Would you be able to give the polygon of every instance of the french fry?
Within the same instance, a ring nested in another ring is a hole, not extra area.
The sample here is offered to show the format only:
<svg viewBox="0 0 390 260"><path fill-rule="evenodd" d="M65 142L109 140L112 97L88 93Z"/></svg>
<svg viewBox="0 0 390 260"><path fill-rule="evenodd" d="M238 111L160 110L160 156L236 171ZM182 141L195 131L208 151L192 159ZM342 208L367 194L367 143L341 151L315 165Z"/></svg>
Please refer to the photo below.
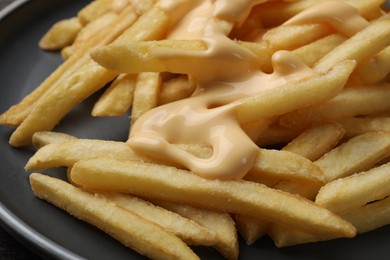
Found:
<svg viewBox="0 0 390 260"><path fill-rule="evenodd" d="M345 212L355 208L358 208L364 206L369 203L375 201L380 200L390 195L389 183L390 179L389 175L390 163L382 165L365 172L359 172L350 176L337 179L328 183L320 189L316 198L315 202L319 205L338 213Z"/></svg>
<svg viewBox="0 0 390 260"><path fill-rule="evenodd" d="M162 83L159 95L158 101L158 105L162 105L168 103L186 98L190 96L195 90L195 84L194 84L189 80L187 75L181 75L172 79L165 81Z"/></svg>
<svg viewBox="0 0 390 260"><path fill-rule="evenodd" d="M388 74L389 76L390 70L390 47L387 47L384 49L367 62L359 66L358 66L356 70L352 76L357 78L356 80L362 84L369 85L378 83L385 79Z"/></svg>
<svg viewBox="0 0 390 260"><path fill-rule="evenodd" d="M33 145L37 150L49 144L54 143L59 143L71 140L77 139L77 138L71 135L63 133L57 132L48 131L45 131L41 132L36 132L32 137L32 143Z"/></svg>
<svg viewBox="0 0 390 260"><path fill-rule="evenodd" d="M344 135L345 131L341 124L335 123L330 123L328 124L320 125L310 128L305 131L282 148L282 150L288 151L302 156L312 161L319 159L323 155L328 152L337 145Z"/></svg>
<svg viewBox="0 0 390 260"><path fill-rule="evenodd" d="M200 208L182 204L175 203L167 201L159 200L153 200L154 203L183 216L190 219L207 228L215 232L216 236L217 242L214 246L226 259L238 259L239 249L237 233L235 228L235 224L232 218L229 213Z"/></svg>
<svg viewBox="0 0 390 260"><path fill-rule="evenodd" d="M315 164L320 167L324 174L327 182L350 175L354 173L366 170L376 163L389 156L390 150L390 133L378 131L376 132L368 132L350 139L346 142L337 147L315 161ZM366 152L368 147L370 147L370 153Z"/></svg>
<svg viewBox="0 0 390 260"><path fill-rule="evenodd" d="M303 46L292 51L296 55L308 66L311 67L326 54L346 40L346 37L340 34L331 34L313 42L309 44Z"/></svg>
<svg viewBox="0 0 390 260"><path fill-rule="evenodd" d="M121 74L112 82L110 86L103 94L94 105L92 112L92 116L119 116L125 114L130 108L133 102L133 96L135 88L137 75L133 74Z"/></svg>
<svg viewBox="0 0 390 260"><path fill-rule="evenodd" d="M299 126L300 128L304 127L308 127L315 124L319 124L334 121L340 121L344 119L357 116L372 115L383 113L390 111L390 106L386 101L390 96L390 84L381 84L379 85L370 86L359 88L346 88L333 98L317 106L305 108L288 113L282 116L279 122L283 126L293 128Z"/></svg>
<svg viewBox="0 0 390 260"><path fill-rule="evenodd" d="M342 89L347 81L350 74L355 67L355 63L352 61L346 61L337 65L327 73L313 77L306 78L300 81L289 82L284 85L269 91L264 91L257 95L237 101L240 103L237 108L236 115L238 119L241 123L251 122L266 118L283 114L303 107L320 103L338 94Z"/></svg>
<svg viewBox="0 0 390 260"><path fill-rule="evenodd" d="M257 218L249 216L239 214L235 214L235 219L237 227L238 232L242 235L245 241L248 245L251 245L256 241L263 236L267 234L269 226L269 222L260 220Z"/></svg>
<svg viewBox="0 0 390 260"><path fill-rule="evenodd" d="M345 130L345 137L348 138L368 132L373 131L390 131L390 118L385 116L369 116L365 117L358 117L344 118L338 121Z"/></svg>
<svg viewBox="0 0 390 260"><path fill-rule="evenodd" d="M323 57L322 59L315 64L314 69L321 71L326 70L331 68L340 62L345 60L352 59L356 61L359 65L363 61L373 56L385 48L390 44L390 21L389 17L387 17L371 23L364 29L345 41ZM366 39L370 39L369 41Z"/></svg>
<svg viewBox="0 0 390 260"><path fill-rule="evenodd" d="M79 20L75 17L62 20L54 24L40 40L39 43L39 47L45 50L59 50L73 43L77 35L83 27L79 22Z"/></svg>
<svg viewBox="0 0 390 260"><path fill-rule="evenodd" d="M358 233L364 233L381 227L389 224L390 206L390 197L369 204L363 207L358 208L347 212L341 213L343 217L352 223L356 228Z"/></svg>
<svg viewBox="0 0 390 260"><path fill-rule="evenodd" d="M81 49L88 49L88 45L91 38L95 37L96 34L99 34L99 31L103 30L114 23L118 15L112 12L109 12L96 19L83 27L79 32L72 43L72 44L62 48L61 52L61 56L65 59L67 59L76 52Z"/></svg>
<svg viewBox="0 0 390 260"><path fill-rule="evenodd" d="M80 10L77 15L78 19L79 20L81 24L85 25L97 19L103 15L109 12L118 12L118 13L124 9L129 4L128 0L95 0L97 1L92 1L91 3Z"/></svg>
<svg viewBox="0 0 390 260"><path fill-rule="evenodd" d="M208 180L177 168L152 164L144 164L132 161L122 162L110 159L94 159L80 161L73 165L70 176L73 182L82 186L98 190L110 190L155 198L196 205L234 213L239 213L255 217L260 216L265 219L290 225L318 234L331 235L337 237L353 237L355 233L353 226L327 210L317 206L308 200L280 191L269 188L263 185L244 181L230 181ZM208 195L212 193L212 198Z"/></svg>
<svg viewBox="0 0 390 260"><path fill-rule="evenodd" d="M159 73L147 72L142 73L138 74L135 85L133 102L131 114L131 120L132 124L142 115L146 112L157 106L160 87L161 85L161 78Z"/></svg>
<svg viewBox="0 0 390 260"><path fill-rule="evenodd" d="M61 180L49 176L36 173L30 175L30 181L33 192L38 197L45 200L66 211L70 214L97 227L113 237L125 245L148 257L158 259L168 259L172 258L185 259L199 259L185 243L173 234L165 230L160 226L144 219L135 214L115 205L107 200L83 191Z"/></svg>
<svg viewBox="0 0 390 260"><path fill-rule="evenodd" d="M113 202L117 205L138 215L145 219L157 224L164 228L166 230L174 234L184 241L187 245L206 245L211 246L216 243L216 234L210 230L189 219L183 217L175 213L153 204L140 198L126 194L114 193L99 193L98 196L102 196Z"/></svg>
<svg viewBox="0 0 390 260"><path fill-rule="evenodd" d="M303 157L287 151L260 149L253 167L244 178L251 181L262 183L269 185L273 185L281 180L287 179L300 182L310 183L310 185L314 185L320 187L323 185L325 180L320 169L309 160ZM280 164L281 161L287 162L284 164Z"/></svg>
<svg viewBox="0 0 390 260"><path fill-rule="evenodd" d="M4 113L0 115L0 123L15 126L20 125L38 103L49 93L51 89L56 88L63 81L69 80L69 77L80 70L90 59L88 51L94 46L98 46L102 44L106 44L111 42L120 34L134 22L137 17L134 14L132 8L126 8L118 17L114 24L103 31L96 35L87 42L89 43L84 45L85 49L81 49L62 64L51 74L33 91L20 102L9 109Z"/></svg>

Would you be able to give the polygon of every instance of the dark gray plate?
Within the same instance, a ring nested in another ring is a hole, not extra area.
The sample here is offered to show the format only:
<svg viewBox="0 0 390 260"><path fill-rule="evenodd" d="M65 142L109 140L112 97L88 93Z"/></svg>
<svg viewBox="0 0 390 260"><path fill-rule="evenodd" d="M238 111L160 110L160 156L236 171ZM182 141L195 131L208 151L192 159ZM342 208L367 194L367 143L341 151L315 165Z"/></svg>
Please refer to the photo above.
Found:
<svg viewBox="0 0 390 260"><path fill-rule="evenodd" d="M143 259L138 254L120 244L92 226L77 220L49 204L34 197L28 183L28 174L22 169L33 152L32 148L24 149L13 149L8 144L8 139L13 129L0 126L0 221L3 227L24 244L43 256L52 258L123 259ZM37 42L46 30L57 20L73 16L84 5L90 0L33 0L31 1L17 1L0 13L0 113L16 103L34 88L60 64L61 59L57 53L43 52L37 47ZM277 249L269 238L262 239L249 248L240 240L240 259L251 259L255 258L272 259L385 259L390 252L390 227L385 227L352 239L342 239L281 249ZM88 114L97 95L90 98L79 106L59 124L56 130L73 134L79 137L124 140L127 136L127 116L116 118L93 118ZM220 259L220 255L210 248L198 248L194 250L204 259ZM63 178L65 173L64 169L57 169L46 172L51 175Z"/></svg>

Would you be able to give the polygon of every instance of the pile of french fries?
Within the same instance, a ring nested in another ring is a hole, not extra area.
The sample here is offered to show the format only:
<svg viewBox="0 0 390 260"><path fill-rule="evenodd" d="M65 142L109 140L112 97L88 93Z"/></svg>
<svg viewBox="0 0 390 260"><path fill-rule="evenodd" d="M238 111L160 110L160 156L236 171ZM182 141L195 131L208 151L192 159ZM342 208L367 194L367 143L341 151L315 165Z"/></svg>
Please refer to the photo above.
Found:
<svg viewBox="0 0 390 260"><path fill-rule="evenodd" d="M106 88L90 112L94 116L121 116L131 111L128 128L148 111L156 107L190 97L198 89L189 72L170 71L162 61L150 55L154 48L199 52L203 46L201 40L183 40L165 39L176 22L186 16L185 12L174 18L160 7L158 0L95 0L79 11L77 16L54 23L38 44L43 50L60 51L64 62L29 95L0 115L0 124L16 127L9 140L10 145L17 147L34 146L36 151L26 164L32 189L36 196L53 204L80 219L92 224L139 253L154 259L198 259L190 246L197 245L214 247L226 259L239 259L238 234L250 245L263 236L270 235L277 248L339 238L348 238L390 224L390 102L390 15L384 6L385 0L338 0L353 11L364 26L357 32L342 32L322 19L296 23L299 14L328 0L255 1L243 24L230 24L222 19L228 37L258 57L261 72L273 73L272 54L282 50L291 52L317 73L315 77L297 81L289 81L284 85L245 99L237 108L236 117L249 137L258 145L258 155L251 170L241 179L223 180L203 178L178 165L163 162L134 151L125 141L82 139L63 133L54 132L56 124L78 104L100 89ZM174 145L198 158L209 158L213 152L207 144L185 144ZM68 167L68 182L35 171L64 166Z"/></svg>

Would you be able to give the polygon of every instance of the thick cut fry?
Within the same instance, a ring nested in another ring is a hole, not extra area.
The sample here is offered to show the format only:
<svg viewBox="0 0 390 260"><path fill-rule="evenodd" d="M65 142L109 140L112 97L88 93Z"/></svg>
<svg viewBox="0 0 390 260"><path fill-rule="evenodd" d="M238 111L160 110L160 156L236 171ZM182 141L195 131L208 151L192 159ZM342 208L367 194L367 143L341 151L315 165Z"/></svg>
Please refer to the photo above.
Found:
<svg viewBox="0 0 390 260"><path fill-rule="evenodd" d="M356 228L358 233L364 233L381 227L390 224L390 196L384 199L367 205L363 207L346 212L341 215L353 224Z"/></svg>
<svg viewBox="0 0 390 260"><path fill-rule="evenodd" d="M42 147L52 143L59 143L77 139L77 138L71 135L63 133L48 131L45 131L41 132L35 132L32 138L32 143L35 148L38 149L42 148Z"/></svg>
<svg viewBox="0 0 390 260"><path fill-rule="evenodd" d="M385 79L388 74L389 76L390 70L390 47L386 47L385 49L380 52L371 59L366 63L359 66L357 68L353 75L353 76L358 78L357 80L363 84L368 84L366 85L375 84Z"/></svg>
<svg viewBox="0 0 390 260"><path fill-rule="evenodd" d="M390 117L386 117L380 116L376 117L372 116L374 117L359 117L340 119L338 122L342 125L345 130L345 137L348 138L368 132L373 131L389 131L390 133Z"/></svg>
<svg viewBox="0 0 390 260"><path fill-rule="evenodd" d="M350 175L354 173L366 170L378 162L390 155L390 132L379 132L369 132L355 137L346 142L327 153L315 162L316 165L320 167L328 182L336 179ZM370 152L366 153L368 148L370 148Z"/></svg>
<svg viewBox="0 0 390 260"><path fill-rule="evenodd" d="M287 151L288 151L302 156L312 161L319 159L323 155L328 152L337 145L344 135L345 130L340 124L336 123L327 124L315 126L305 131L281 149Z"/></svg>
<svg viewBox="0 0 390 260"><path fill-rule="evenodd" d="M347 88L338 94L338 95L322 104L305 108L288 113L282 116L279 122L283 126L292 128L297 127L308 127L313 125L335 121L341 121L345 118L375 114L386 113L390 111L390 105L387 101L390 97L390 84L381 84L383 85L372 86L368 86L360 88Z"/></svg>
<svg viewBox="0 0 390 260"><path fill-rule="evenodd" d="M189 80L187 75L181 75L169 80L162 83L161 88L159 95L158 101L158 105L161 105L175 101L190 97L190 96L195 90L196 86Z"/></svg>
<svg viewBox="0 0 390 260"><path fill-rule="evenodd" d="M342 89L347 81L350 74L355 67L355 63L352 61L346 61L337 65L327 73L311 77L298 81L289 82L282 86L272 89L268 91L264 91L257 95L237 101L240 103L237 108L236 116L241 123L253 122L262 119L283 114L294 110L323 102L337 95Z"/></svg>
<svg viewBox="0 0 390 260"><path fill-rule="evenodd" d="M273 185L279 181L287 179L299 182L304 182L308 184L320 187L323 185L325 180L321 170L313 163L309 160L299 155L286 151L260 149L253 167L244 178L251 181L262 183L269 185ZM284 162L283 164L279 162Z"/></svg>
<svg viewBox="0 0 390 260"><path fill-rule="evenodd" d="M338 213L343 212L366 205L370 202L380 200L389 195L390 195L390 164L388 163L364 172L360 172L344 178L340 178L328 183L320 189L315 201L319 205Z"/></svg>
<svg viewBox="0 0 390 260"><path fill-rule="evenodd" d="M235 214L235 219L238 232L242 235L245 241L248 245L251 245L256 241L263 236L267 234L269 226L269 222L260 220L257 218L249 216L239 214Z"/></svg>
<svg viewBox="0 0 390 260"><path fill-rule="evenodd" d="M345 41L322 58L319 62L315 64L314 68L320 71L327 70L331 68L340 62L346 60L351 59L356 60L358 64L365 60L370 58L385 48L390 44L390 19L389 18L385 19L381 19L372 23L364 29Z"/></svg>
<svg viewBox="0 0 390 260"><path fill-rule="evenodd" d="M134 194L202 206L229 212L261 217L270 221L283 223L318 234L331 235L337 237L351 237L355 235L355 230L350 224L327 210L317 206L309 200L280 191L269 188L264 185L243 181L230 181L208 180L182 170L171 167L152 164L144 164L136 162L122 162L110 159L101 159L97 160L85 160L77 162L71 169L71 178L73 182L79 185L98 190L109 190Z"/></svg>
<svg viewBox="0 0 390 260"><path fill-rule="evenodd" d="M212 245L216 243L216 235L213 231L209 230L195 222L163 208L158 206L156 206L149 202L144 200L127 194L113 193L98 193L102 196L113 202L119 206L136 214L150 221L159 225L169 232L171 232L183 240L186 244L193 245Z"/></svg>
<svg viewBox="0 0 390 260"><path fill-rule="evenodd" d="M66 211L70 214L97 227L121 242L125 245L150 258L163 259L170 259L174 258L183 259L199 259L184 242L170 232L166 231L158 225L142 218L135 214L121 208L105 199L93 195L83 191L61 180L40 174L30 174L30 181L33 191L36 196L49 202Z"/></svg>
<svg viewBox="0 0 390 260"><path fill-rule="evenodd" d="M160 200L153 200L154 203L183 216L190 219L207 228L215 232L216 236L217 242L214 246L226 259L232 259L230 260L238 259L239 250L238 239L234 221L228 213L224 212L195 207L187 205L181 204Z"/></svg>
<svg viewBox="0 0 390 260"><path fill-rule="evenodd" d="M74 18L65 19L58 22L53 25L49 30L41 39L39 42L39 47L45 50L59 50L73 43L76 37L82 28L82 27L77 18L73 17Z"/></svg>
<svg viewBox="0 0 390 260"><path fill-rule="evenodd" d="M133 124L141 115L157 106L160 87L161 85L161 78L159 73L148 72L144 72L139 74L138 75L135 85L133 102L131 114L131 123Z"/></svg>
<svg viewBox="0 0 390 260"><path fill-rule="evenodd" d="M118 76L110 86L99 99L95 104L92 111L92 116L120 116L126 113L130 108L133 102L133 96L136 84L136 74L123 74Z"/></svg>

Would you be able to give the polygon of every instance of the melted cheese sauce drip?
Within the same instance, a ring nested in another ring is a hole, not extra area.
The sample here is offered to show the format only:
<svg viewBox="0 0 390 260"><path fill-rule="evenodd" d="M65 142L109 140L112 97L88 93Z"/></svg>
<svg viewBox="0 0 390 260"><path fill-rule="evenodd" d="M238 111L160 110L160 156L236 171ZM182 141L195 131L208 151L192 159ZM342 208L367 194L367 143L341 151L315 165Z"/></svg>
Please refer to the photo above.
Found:
<svg viewBox="0 0 390 260"><path fill-rule="evenodd" d="M235 109L240 99L255 95L262 91L269 91L291 80L298 80L316 74L296 57L287 51L276 52L272 59L274 70L273 74L266 74L259 70L256 56L227 37L226 24L221 23L221 18L232 26L241 24L249 14L253 6L266 1L262 0L197 0L185 1L162 0L159 7L172 15L173 23L177 23L168 35L168 39L194 39L201 40L208 46L206 51L191 52L158 48L150 53L165 62L169 71L176 71L176 67L185 66L189 74L198 85L198 89L192 97L158 107L144 114L132 127L128 142L133 149L152 157L182 165L199 175L208 178L232 179L241 178L251 169L258 153L258 147L241 128L235 117ZM286 23L295 23L321 20L332 21L344 21L341 25L337 24L338 29L352 34L366 25L351 8L340 2L325 7L340 10L336 17L321 6L315 7L291 20ZM212 156L207 159L197 158L171 144L196 143L211 146L213 150ZM350 20L360 20L358 27L351 29Z"/></svg>

